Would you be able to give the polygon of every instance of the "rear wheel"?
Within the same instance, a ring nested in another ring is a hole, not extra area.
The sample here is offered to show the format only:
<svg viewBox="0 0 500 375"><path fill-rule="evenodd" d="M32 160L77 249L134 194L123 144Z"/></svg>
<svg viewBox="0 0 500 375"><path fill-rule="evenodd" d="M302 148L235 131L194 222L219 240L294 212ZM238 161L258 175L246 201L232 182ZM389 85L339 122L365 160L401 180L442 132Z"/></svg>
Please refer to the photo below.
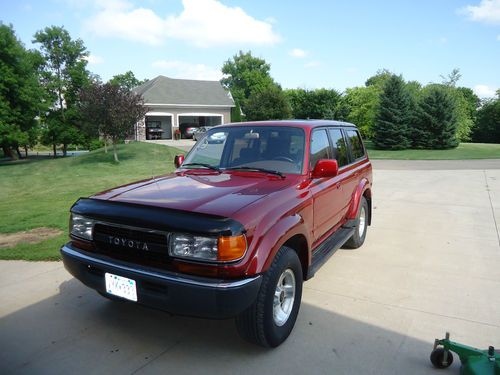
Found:
<svg viewBox="0 0 500 375"><path fill-rule="evenodd" d="M253 343L266 347L276 347L286 340L293 328L297 317L301 301L303 276L301 264L296 252L292 249L287 247L282 247L278 252L270 268L264 275L259 293L254 303L235 320L238 331L243 338Z"/></svg>
<svg viewBox="0 0 500 375"><path fill-rule="evenodd" d="M361 247L365 241L369 219L369 213L368 204L366 198L362 196L360 203L358 211L357 220L357 224L354 233L350 239L345 243L344 247L346 248L355 249Z"/></svg>

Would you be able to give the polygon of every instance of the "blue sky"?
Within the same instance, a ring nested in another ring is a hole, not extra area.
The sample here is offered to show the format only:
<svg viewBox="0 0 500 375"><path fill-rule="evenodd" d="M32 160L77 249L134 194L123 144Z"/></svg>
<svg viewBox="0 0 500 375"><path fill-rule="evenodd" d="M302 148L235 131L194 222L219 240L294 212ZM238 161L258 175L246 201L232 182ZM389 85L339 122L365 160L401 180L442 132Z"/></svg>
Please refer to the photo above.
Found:
<svg viewBox="0 0 500 375"><path fill-rule="evenodd" d="M363 85L366 79L383 67L402 75L408 80L417 80L424 84L439 81L454 68L459 68L462 75L459 85L473 88L481 97L492 96L500 86L500 0L341 1L181 0L100 0L76 0L20 1L0 0L0 21L12 24L20 39L30 48L33 34L48 25L64 26L74 38L82 38L90 53L88 69L106 79L131 69L138 78L153 78L160 74L175 78L219 79L222 63L240 50L247 50L271 63L271 75L285 88L334 88L341 91L348 87Z"/></svg>

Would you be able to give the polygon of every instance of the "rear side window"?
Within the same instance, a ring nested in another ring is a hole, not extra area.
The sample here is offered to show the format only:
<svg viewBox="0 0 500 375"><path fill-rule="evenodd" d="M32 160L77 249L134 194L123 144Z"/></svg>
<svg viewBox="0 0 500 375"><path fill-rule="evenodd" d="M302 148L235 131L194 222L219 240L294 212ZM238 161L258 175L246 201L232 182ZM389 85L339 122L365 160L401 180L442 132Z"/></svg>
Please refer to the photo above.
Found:
<svg viewBox="0 0 500 375"><path fill-rule="evenodd" d="M348 164L348 155L347 146L344 138L340 129L334 129L330 128L329 132L332 143L333 150L333 158L337 160L338 166L341 167Z"/></svg>
<svg viewBox="0 0 500 375"><path fill-rule="evenodd" d="M356 160L361 158L365 156L365 153L363 145L359 134L358 131L354 130L347 130L346 132L351 148L353 156L353 159Z"/></svg>
<svg viewBox="0 0 500 375"><path fill-rule="evenodd" d="M310 162L311 168L315 168L314 167L319 159L328 159L331 157L330 152L330 147L329 140L327 135L326 130L322 129L323 130L317 130L313 132L311 139L311 151Z"/></svg>

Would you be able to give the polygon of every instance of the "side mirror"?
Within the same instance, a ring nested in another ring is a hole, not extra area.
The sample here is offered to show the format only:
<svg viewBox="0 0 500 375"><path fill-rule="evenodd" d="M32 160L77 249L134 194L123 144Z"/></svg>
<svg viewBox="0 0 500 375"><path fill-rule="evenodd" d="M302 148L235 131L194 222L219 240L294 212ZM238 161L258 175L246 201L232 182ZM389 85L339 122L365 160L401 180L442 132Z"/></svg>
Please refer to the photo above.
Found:
<svg viewBox="0 0 500 375"><path fill-rule="evenodd" d="M174 164L176 168L179 168L182 164L183 163L185 158L184 155L180 154L181 155L176 155L174 159Z"/></svg>
<svg viewBox="0 0 500 375"><path fill-rule="evenodd" d="M338 164L336 160L328 159L320 159L316 164L312 172L312 178L319 178L334 177L338 175Z"/></svg>

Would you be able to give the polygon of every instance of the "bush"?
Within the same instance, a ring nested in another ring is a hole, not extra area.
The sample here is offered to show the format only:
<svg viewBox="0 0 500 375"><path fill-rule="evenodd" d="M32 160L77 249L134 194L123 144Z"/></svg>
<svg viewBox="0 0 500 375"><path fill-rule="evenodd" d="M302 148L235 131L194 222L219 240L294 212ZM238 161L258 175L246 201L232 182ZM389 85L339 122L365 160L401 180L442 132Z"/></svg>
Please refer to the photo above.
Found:
<svg viewBox="0 0 500 375"><path fill-rule="evenodd" d="M89 150L90 151L91 151L104 147L104 141L100 139L91 139L87 146Z"/></svg>

